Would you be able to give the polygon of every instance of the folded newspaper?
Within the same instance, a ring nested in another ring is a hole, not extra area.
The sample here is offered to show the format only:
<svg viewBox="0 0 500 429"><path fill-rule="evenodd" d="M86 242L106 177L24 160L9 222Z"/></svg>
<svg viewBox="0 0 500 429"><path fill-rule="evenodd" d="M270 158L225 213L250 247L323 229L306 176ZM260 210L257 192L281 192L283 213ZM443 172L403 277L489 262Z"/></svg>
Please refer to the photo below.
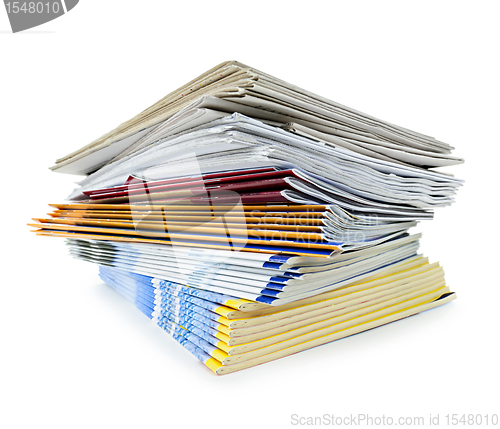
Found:
<svg viewBox="0 0 500 429"><path fill-rule="evenodd" d="M294 86L232 60L215 67L90 144L56 161L53 171L88 175L62 204L53 204L48 218L33 218L36 235L64 237L71 256L99 265L100 277L217 374L226 374L264 363L437 307L456 298L446 285L442 268L418 253L420 235L409 233L418 221L432 219L434 209L452 204L462 181L437 169L464 162L451 154L452 147L431 137L377 119Z"/></svg>

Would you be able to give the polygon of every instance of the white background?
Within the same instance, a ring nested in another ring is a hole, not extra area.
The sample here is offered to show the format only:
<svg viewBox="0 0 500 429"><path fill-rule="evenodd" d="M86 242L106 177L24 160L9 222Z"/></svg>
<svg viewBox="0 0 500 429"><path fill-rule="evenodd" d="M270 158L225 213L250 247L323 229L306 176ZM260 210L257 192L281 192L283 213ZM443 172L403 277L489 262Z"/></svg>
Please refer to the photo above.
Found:
<svg viewBox="0 0 500 429"><path fill-rule="evenodd" d="M499 2L342 2L338 1L280 2L99 1L83 0L70 13L52 22L20 34L11 34L6 14L0 9L0 126L2 191L1 203L2 229L0 426L5 428L214 427L291 427L291 415L306 416L365 414L390 417L439 415L443 426L446 414L500 414L499 375L498 175L499 171ZM70 259L61 239L35 237L25 223L50 211L47 203L64 201L78 178L48 171L55 159L79 148L218 63L233 58L292 83L359 110L451 143L467 163L451 170L466 182L453 206L438 211L433 221L421 224L423 253L444 265L449 286L459 295L457 300L443 307L387 326L232 375L217 377L116 293L99 281L97 267Z"/></svg>

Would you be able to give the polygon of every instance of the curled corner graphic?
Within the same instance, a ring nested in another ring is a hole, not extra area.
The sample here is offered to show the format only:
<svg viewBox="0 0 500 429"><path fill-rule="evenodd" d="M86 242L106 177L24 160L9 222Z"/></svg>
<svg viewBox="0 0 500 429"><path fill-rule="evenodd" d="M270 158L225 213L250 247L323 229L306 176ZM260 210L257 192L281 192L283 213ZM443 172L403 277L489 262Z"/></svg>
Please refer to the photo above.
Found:
<svg viewBox="0 0 500 429"><path fill-rule="evenodd" d="M79 0L44 0L20 1L4 0L4 3L13 33L19 32L44 24L57 18L72 10L78 4Z"/></svg>
<svg viewBox="0 0 500 429"><path fill-rule="evenodd" d="M78 4L79 0L64 0L66 5L66 9L68 13L71 9L72 9Z"/></svg>

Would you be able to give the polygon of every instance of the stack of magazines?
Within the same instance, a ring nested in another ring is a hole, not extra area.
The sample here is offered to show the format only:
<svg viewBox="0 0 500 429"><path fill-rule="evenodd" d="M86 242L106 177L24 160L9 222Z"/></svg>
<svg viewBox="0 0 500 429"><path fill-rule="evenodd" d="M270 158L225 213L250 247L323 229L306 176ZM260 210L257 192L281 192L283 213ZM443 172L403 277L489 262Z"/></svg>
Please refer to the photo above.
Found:
<svg viewBox="0 0 500 429"><path fill-rule="evenodd" d="M377 119L294 86L233 60L215 67L80 150L56 161L53 171L88 175L62 204L54 204L49 218L35 218L36 235L65 238L71 256L98 264L101 279L136 305L149 318L217 374L226 374L267 362L440 306L456 297L445 284L443 269L418 253L420 235L408 232L420 220L432 219L434 208L450 205L462 181L435 169L464 162L451 154L452 147L431 137Z"/></svg>

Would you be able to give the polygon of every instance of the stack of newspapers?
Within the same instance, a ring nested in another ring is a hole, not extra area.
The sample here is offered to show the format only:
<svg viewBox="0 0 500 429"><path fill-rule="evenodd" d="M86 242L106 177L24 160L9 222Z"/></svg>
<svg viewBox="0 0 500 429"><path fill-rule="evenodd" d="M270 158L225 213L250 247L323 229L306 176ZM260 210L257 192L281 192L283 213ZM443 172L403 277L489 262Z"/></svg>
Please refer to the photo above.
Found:
<svg viewBox="0 0 500 429"><path fill-rule="evenodd" d="M56 161L53 171L86 176L63 204L54 204L49 218L35 218L36 235L65 238L71 256L98 264L101 280L135 304L137 308L217 374L226 374L276 359L391 322L445 304L456 297L445 284L443 269L418 253L420 235L408 232L420 220L432 219L434 208L450 205L462 181L435 169L464 162L451 154L452 147L433 138L375 118L306 91L232 60L213 68L87 146Z"/></svg>

